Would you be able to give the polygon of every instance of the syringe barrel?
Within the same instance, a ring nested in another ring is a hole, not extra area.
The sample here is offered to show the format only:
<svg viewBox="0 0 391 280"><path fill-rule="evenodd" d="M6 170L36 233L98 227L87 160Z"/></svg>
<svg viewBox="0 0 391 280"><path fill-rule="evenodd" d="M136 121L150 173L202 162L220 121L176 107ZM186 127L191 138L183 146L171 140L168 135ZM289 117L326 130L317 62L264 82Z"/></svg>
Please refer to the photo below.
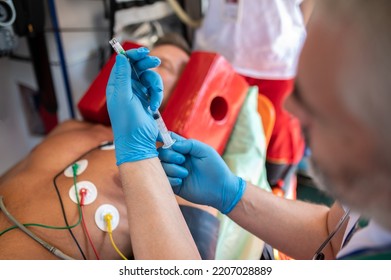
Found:
<svg viewBox="0 0 391 280"><path fill-rule="evenodd" d="M159 131L160 134L162 138L163 144L164 142L163 148L166 148L164 149L171 147L175 142L175 140L171 137L170 133L167 128L163 120L159 111L155 111L154 113L153 111L153 117L155 120L157 124Z"/></svg>

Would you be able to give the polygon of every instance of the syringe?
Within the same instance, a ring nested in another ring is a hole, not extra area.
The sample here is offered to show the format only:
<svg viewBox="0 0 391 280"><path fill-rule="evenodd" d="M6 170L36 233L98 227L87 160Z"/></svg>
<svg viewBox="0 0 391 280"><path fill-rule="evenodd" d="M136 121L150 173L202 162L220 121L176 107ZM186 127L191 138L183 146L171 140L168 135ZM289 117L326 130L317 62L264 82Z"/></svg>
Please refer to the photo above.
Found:
<svg viewBox="0 0 391 280"><path fill-rule="evenodd" d="M174 138L173 140L165 124L159 111L158 110L154 112L152 112L153 118L154 118L156 122L164 145L163 144L162 148L166 149L172 146L175 142Z"/></svg>
<svg viewBox="0 0 391 280"><path fill-rule="evenodd" d="M172 146L175 142L175 141L171 136L165 124L159 111L158 110L154 112L150 110L152 113L152 115L156 122L164 145L163 146L162 148L168 148ZM126 56L132 68L132 73L134 73L137 79L140 84L136 83L132 83L132 85L136 87L137 92L142 93L144 94L146 99L149 99L147 93L147 91L145 87L141 86L141 81L134 67L122 46L116 38L114 38L108 42L110 43L110 44L113 48L117 54L122 54ZM141 98L140 96L138 95Z"/></svg>

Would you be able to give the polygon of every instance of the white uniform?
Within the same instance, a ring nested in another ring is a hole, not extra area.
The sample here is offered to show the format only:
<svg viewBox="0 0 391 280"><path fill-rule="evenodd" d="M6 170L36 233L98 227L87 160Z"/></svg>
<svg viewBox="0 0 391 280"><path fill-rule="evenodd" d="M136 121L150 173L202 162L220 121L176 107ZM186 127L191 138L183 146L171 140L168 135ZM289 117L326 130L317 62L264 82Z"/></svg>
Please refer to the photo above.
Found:
<svg viewBox="0 0 391 280"><path fill-rule="evenodd" d="M349 255L354 255L356 252L361 254L367 252L376 251L377 249L381 249L385 247L391 247L391 232L385 229L373 221L370 221L368 225L364 228L360 229L354 233L348 243L341 249L337 255L337 258L349 257ZM350 228L348 223L348 229ZM346 239L346 233L344 237Z"/></svg>
<svg viewBox="0 0 391 280"><path fill-rule="evenodd" d="M197 30L195 35L194 50L214 51L220 53L232 64L236 71L242 75L259 79L289 79L295 77L298 59L306 34L304 21L300 8L301 0L240 0L236 1L218 0L211 0L205 15L203 25Z"/></svg>

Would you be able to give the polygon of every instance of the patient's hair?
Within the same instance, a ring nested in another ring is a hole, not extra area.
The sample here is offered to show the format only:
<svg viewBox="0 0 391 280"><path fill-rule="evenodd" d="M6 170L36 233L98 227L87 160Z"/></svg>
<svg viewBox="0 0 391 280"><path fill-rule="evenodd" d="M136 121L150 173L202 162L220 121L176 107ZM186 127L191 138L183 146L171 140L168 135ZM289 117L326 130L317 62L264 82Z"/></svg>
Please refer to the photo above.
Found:
<svg viewBox="0 0 391 280"><path fill-rule="evenodd" d="M188 43L185 39L184 37L177 33L172 32L168 33L167 33L162 36L154 43L153 47L156 47L162 45L173 45L181 49L187 53L190 57L191 51L191 49Z"/></svg>

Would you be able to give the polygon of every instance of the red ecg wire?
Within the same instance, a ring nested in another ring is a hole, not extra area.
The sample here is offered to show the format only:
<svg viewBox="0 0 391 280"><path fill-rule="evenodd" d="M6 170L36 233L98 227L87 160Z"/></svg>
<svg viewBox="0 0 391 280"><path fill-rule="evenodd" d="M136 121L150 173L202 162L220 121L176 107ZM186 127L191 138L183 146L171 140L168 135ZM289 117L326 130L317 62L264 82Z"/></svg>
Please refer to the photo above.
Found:
<svg viewBox="0 0 391 280"><path fill-rule="evenodd" d="M79 192L80 194L81 199L80 200L80 204L82 216L82 224L84 231L91 246L98 261L100 259L99 255L94 245L85 223L84 212L84 200L87 193L87 189L83 188L81 188Z"/></svg>

